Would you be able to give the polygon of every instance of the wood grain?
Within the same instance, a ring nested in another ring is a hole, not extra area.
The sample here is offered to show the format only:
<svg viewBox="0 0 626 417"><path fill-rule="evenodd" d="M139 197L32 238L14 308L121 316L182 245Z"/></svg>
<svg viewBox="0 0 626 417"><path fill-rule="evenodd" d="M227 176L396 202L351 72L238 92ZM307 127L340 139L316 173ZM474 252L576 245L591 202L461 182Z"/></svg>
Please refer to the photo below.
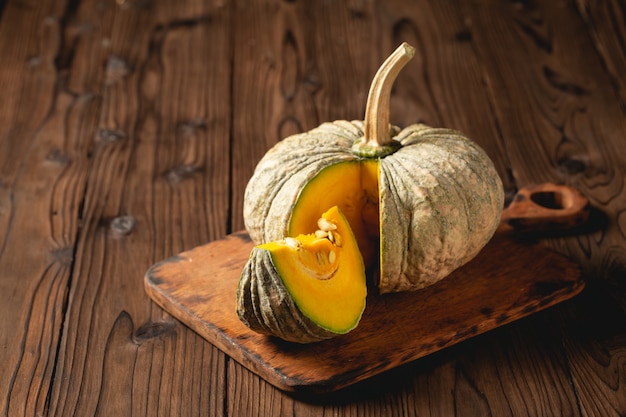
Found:
<svg viewBox="0 0 626 417"><path fill-rule="evenodd" d="M626 37L626 10L623 3L618 0L598 2L583 0L577 0L576 5L580 14L586 25L594 46L606 71L622 109L626 108L626 80L623 75L623 70L626 66L626 48L623 41Z"/></svg>
<svg viewBox="0 0 626 417"><path fill-rule="evenodd" d="M55 95L56 79L53 69L56 49L59 41L56 30L63 9L61 4L38 4L34 7L25 9L8 5L3 12L3 21L38 21L16 42L3 41L13 38L11 26L0 25L0 53L2 61L0 68L0 87L3 92L0 108L0 306L0 363L0 414L5 415L34 415L45 412L58 357L58 346L63 327L65 302L72 278L71 272L79 226L79 209L87 174L86 149L81 122L95 117L93 101L60 92Z"/></svg>
<svg viewBox="0 0 626 417"><path fill-rule="evenodd" d="M589 197L598 214L595 220L599 229L594 234L550 243L557 250L583 263L590 257L596 259L590 264L603 269L584 271L592 275L604 276L612 274L614 269L622 270L626 262L623 251L618 248L626 235L621 222L613 228L603 228L603 217L619 218L626 202L620 196L624 189L626 159L626 142L604 139L619 136L626 130L626 114L615 94L611 73L606 73L603 59L594 52L595 47L588 36L583 36L586 27L572 4L562 3L551 8L533 4L486 7L478 14L476 9L467 9L475 25L485 28L476 35L477 50L492 77L495 114L502 126L503 139L513 166L519 166L515 173L515 181L521 185L546 181L550 177L553 181L574 186ZM526 45L520 53L512 55L507 52L519 44ZM607 252L598 251L597 241L608 247L615 247ZM514 72L518 75L515 79L507 76ZM581 50L589 53L573 53Z"/></svg>
<svg viewBox="0 0 626 417"><path fill-rule="evenodd" d="M88 157L89 167L83 174L80 212L72 217L81 220L80 237L73 249L72 280L63 317L66 331L53 351L60 355L54 373L56 380L68 383L55 385L43 399L50 415L107 415L211 412L222 408L224 392L219 389L225 373L225 357L151 304L145 295L140 281L130 278L159 258L212 238L210 233L223 234L227 226L228 182L228 164L220 157L228 151L228 106L222 106L223 78L208 77L220 81L219 87L204 84L207 79L198 76L214 61L228 61L223 48L206 47L202 54L195 54L195 46L208 36L222 36L225 26L207 24L206 14L215 12L215 22L219 22L218 9L197 10L195 5L166 5L157 10L138 5L112 5L103 10L95 3L70 4L62 30L62 42L68 45L57 62L60 87L80 103L94 104L88 118L69 120L70 129L83 128L76 134L82 141L82 157ZM198 216L183 223L181 208L191 205ZM158 401L165 391L175 393L173 400ZM203 367L214 370L210 373L202 372ZM72 115L69 110L61 119Z"/></svg>

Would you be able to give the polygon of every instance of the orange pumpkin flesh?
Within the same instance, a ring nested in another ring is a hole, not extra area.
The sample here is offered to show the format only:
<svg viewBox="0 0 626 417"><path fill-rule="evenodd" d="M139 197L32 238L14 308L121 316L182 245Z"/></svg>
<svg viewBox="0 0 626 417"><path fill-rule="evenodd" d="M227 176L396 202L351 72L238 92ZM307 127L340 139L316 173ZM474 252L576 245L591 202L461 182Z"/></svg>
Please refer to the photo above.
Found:
<svg viewBox="0 0 626 417"><path fill-rule="evenodd" d="M370 266L375 263L378 251L379 221L379 202L378 177L379 165L378 160L362 160L360 161L340 162L324 169L309 182L302 191L294 207L289 226L288 236L295 236L307 233L315 229L317 220L324 211L333 206L338 206L350 225L366 265Z"/></svg>

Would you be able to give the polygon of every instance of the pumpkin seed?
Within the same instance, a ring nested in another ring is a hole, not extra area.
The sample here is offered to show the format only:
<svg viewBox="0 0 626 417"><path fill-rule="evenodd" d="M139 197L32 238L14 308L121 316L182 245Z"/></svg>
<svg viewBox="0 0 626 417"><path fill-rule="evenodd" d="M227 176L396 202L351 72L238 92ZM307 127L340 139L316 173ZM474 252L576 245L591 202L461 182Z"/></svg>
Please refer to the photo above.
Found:
<svg viewBox="0 0 626 417"><path fill-rule="evenodd" d="M296 249L301 247L301 242L294 238L290 237L286 237L285 240L285 244L288 246Z"/></svg>
<svg viewBox="0 0 626 417"><path fill-rule="evenodd" d="M326 238L328 236L328 232L322 230L319 230L315 231L315 236L319 239Z"/></svg>
<svg viewBox="0 0 626 417"><path fill-rule="evenodd" d="M337 229L337 225L333 223L325 218L320 218L317 223L318 227L323 231L327 231L328 232Z"/></svg>
<svg viewBox="0 0 626 417"><path fill-rule="evenodd" d="M336 259L336 255L334 251L330 251L328 255L329 262L332 264L334 263Z"/></svg>
<svg viewBox="0 0 626 417"><path fill-rule="evenodd" d="M327 237L329 241L330 239L330 242L334 242L334 233L333 235L332 231L328 231L328 235Z"/></svg>

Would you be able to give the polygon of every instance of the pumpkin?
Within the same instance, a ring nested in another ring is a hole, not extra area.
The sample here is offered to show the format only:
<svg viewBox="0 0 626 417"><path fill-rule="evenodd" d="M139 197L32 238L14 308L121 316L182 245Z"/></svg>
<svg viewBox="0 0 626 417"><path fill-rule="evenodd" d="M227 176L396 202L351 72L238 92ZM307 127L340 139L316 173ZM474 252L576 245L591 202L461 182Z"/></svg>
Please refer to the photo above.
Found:
<svg viewBox="0 0 626 417"><path fill-rule="evenodd" d="M279 337L284 340L302 343L314 342L345 334L356 327L365 308L367 289L364 264L355 238L346 219L335 205L323 214L317 223L319 228L314 233L292 237L256 246L252 251L250 257L243 270L237 292L237 312L242 322L256 332Z"/></svg>
<svg viewBox="0 0 626 417"><path fill-rule="evenodd" d="M244 222L250 237L258 244L281 240L288 236L297 236L314 230L317 220L329 207L338 206L350 225L366 266L371 269L380 293L418 290L437 282L476 256L493 235L499 223L504 197L502 182L490 158L477 144L458 131L415 124L402 129L389 124L389 102L392 85L402 67L413 57L414 49L404 42L382 65L373 80L368 97L364 121L338 121L323 124L313 130L285 138L268 151L258 164L246 188L244 198Z"/></svg>

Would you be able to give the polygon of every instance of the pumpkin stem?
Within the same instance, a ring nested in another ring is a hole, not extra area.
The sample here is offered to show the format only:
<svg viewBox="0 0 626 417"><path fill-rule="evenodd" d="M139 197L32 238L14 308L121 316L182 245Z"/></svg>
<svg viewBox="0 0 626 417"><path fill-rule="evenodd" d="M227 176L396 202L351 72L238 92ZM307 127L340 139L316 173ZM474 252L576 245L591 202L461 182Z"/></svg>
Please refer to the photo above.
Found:
<svg viewBox="0 0 626 417"><path fill-rule="evenodd" d="M390 97L393 84L401 70L414 55L415 49L405 41L385 60L375 75L370 88L367 100L364 123L364 138L354 144L353 151L363 156L370 157L381 157L394 152L400 146L390 136L390 119L389 115L390 105Z"/></svg>

